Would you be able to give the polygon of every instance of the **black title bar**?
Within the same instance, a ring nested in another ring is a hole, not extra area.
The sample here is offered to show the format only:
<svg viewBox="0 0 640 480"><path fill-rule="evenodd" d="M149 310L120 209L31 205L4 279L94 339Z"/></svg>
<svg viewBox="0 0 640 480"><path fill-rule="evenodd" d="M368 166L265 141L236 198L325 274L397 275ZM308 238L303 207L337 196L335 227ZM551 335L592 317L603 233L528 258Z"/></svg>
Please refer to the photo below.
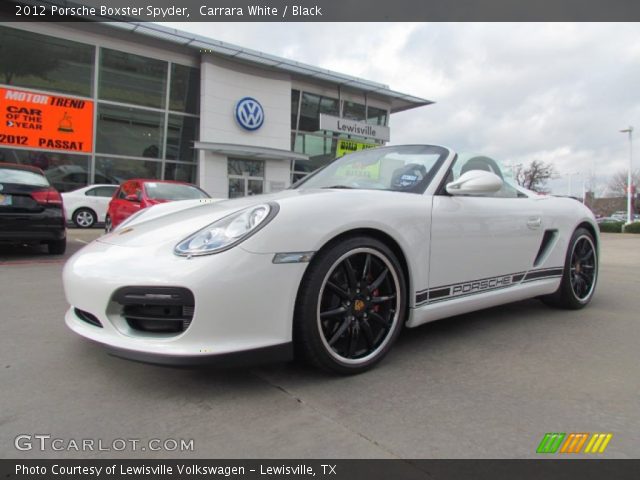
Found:
<svg viewBox="0 0 640 480"><path fill-rule="evenodd" d="M242 21L247 22L305 22L438 21L640 21L640 2L636 0L254 0L75 0L30 0L12 1L2 0L0 10L4 21L107 21L220 22Z"/></svg>

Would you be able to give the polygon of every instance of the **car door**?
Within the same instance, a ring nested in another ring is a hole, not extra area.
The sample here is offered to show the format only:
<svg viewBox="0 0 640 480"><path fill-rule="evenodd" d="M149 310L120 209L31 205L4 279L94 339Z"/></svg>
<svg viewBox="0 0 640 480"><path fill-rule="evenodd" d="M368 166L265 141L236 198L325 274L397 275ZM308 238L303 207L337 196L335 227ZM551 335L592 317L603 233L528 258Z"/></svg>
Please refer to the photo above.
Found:
<svg viewBox="0 0 640 480"><path fill-rule="evenodd" d="M122 184L118 193L113 199L111 205L111 218L113 226L116 226L133 213L133 208L131 204L131 201L127 200L127 196L135 193L135 182L131 181L127 181Z"/></svg>
<svg viewBox="0 0 640 480"><path fill-rule="evenodd" d="M106 213L109 203L112 199L113 195L117 189L117 186L101 186L93 188L93 200L94 210L98 217L98 222L103 222L105 219Z"/></svg>
<svg viewBox="0 0 640 480"><path fill-rule="evenodd" d="M537 201L520 192L505 179L501 167L492 158L489 168L481 168L483 161L467 164L468 160L487 157L477 157L466 158L461 156L456 161L446 182L452 181L469 169L489 170L501 176L505 182L501 190L494 194L478 196L453 196L446 193L443 185L439 194L434 197L432 209L428 302L440 301L462 295L469 295L506 287L523 278L525 272L532 268L543 237L544 220Z"/></svg>

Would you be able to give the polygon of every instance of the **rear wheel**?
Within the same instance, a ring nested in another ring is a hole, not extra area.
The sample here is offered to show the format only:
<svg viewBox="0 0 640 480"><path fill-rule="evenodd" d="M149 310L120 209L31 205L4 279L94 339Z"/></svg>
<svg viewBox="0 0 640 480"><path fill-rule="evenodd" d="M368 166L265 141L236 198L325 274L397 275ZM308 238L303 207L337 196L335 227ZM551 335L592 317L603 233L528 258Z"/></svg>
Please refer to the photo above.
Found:
<svg viewBox="0 0 640 480"><path fill-rule="evenodd" d="M105 233L109 233L111 232L113 228L112 225L112 221L110 216L108 214L105 219Z"/></svg>
<svg viewBox="0 0 640 480"><path fill-rule="evenodd" d="M65 253L66 249L66 238L61 240L51 241L47 243L48 253L52 255L61 255Z"/></svg>
<svg viewBox="0 0 640 480"><path fill-rule="evenodd" d="M357 236L335 244L317 254L307 271L297 300L294 324L294 336L296 347L312 364L342 374L355 374L368 370L386 355L400 332L406 309L406 289L404 277L398 260L392 251L383 243L371 237Z"/></svg>
<svg viewBox="0 0 640 480"><path fill-rule="evenodd" d="M89 228L95 225L97 218L96 214L91 210L87 208L82 208L75 211L72 218L74 224L80 228Z"/></svg>
<svg viewBox="0 0 640 480"><path fill-rule="evenodd" d="M562 280L559 288L554 294L541 297L545 303L562 308L571 309L580 309L587 305L592 299L598 276L598 255L594 237L589 231L583 228L578 228L572 236L566 256Z"/></svg>

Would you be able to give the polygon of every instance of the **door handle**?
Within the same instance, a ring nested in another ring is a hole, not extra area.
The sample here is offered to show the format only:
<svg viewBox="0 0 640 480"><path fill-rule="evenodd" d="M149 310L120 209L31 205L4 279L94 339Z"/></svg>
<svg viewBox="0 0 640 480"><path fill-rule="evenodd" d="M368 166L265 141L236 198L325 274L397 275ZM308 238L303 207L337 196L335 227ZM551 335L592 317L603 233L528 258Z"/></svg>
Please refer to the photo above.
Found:
<svg viewBox="0 0 640 480"><path fill-rule="evenodd" d="M542 221L540 217L530 217L527 222L527 227L531 229L536 229L541 227Z"/></svg>

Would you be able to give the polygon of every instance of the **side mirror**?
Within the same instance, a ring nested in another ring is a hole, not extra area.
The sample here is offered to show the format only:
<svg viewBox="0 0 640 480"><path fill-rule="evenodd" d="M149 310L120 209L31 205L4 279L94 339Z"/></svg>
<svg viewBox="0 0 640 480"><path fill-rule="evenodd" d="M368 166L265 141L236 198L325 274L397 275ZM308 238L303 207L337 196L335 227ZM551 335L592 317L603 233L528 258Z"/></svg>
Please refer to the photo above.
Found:
<svg viewBox="0 0 640 480"><path fill-rule="evenodd" d="M452 195L478 195L494 193L500 190L503 186L503 182L501 178L495 174L484 170L472 170L461 175L459 179L446 185L446 191Z"/></svg>
<svg viewBox="0 0 640 480"><path fill-rule="evenodd" d="M138 203L140 202L140 200L136 194L128 194L130 195L126 195L125 200Z"/></svg>

